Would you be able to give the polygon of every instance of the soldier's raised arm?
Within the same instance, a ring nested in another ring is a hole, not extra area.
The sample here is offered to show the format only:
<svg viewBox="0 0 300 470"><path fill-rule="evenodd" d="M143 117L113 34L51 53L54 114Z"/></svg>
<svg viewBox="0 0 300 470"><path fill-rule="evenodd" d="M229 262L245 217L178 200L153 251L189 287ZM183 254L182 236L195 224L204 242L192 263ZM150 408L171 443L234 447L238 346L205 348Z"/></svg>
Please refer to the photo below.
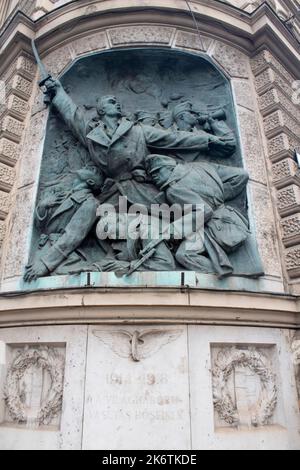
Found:
<svg viewBox="0 0 300 470"><path fill-rule="evenodd" d="M208 133L204 131L201 131L194 133L183 131L168 131L149 126L142 125L146 142L149 147L155 149L193 149L205 151L220 151L225 153L228 144L225 138Z"/></svg>
<svg viewBox="0 0 300 470"><path fill-rule="evenodd" d="M66 123L68 127L84 146L87 146L86 137L87 123L87 119L85 110L81 107L76 104L66 92L63 87L60 81L50 78L43 85L46 89L46 93L49 100L52 104L57 110L63 119Z"/></svg>

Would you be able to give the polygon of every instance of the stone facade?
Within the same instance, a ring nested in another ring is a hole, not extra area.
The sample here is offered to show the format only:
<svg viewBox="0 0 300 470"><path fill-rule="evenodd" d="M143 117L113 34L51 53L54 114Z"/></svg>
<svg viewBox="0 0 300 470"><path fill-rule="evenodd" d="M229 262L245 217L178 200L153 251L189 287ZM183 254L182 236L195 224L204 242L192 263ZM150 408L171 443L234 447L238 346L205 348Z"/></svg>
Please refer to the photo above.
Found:
<svg viewBox="0 0 300 470"><path fill-rule="evenodd" d="M300 118L299 109L294 98L295 90L293 85L296 81L269 51L265 50L252 59L252 69L255 76L256 89L259 96L259 107L262 115L264 132L268 142L269 155L273 176L273 183L277 190L277 209L282 218L281 225L284 246L288 248L286 252L287 270L291 277L295 277L295 270L297 262L295 256L291 264L291 259L296 253L292 247L299 244L299 227L297 223L298 215L298 193L300 181L299 176L299 170L295 162L295 151L300 152Z"/></svg>
<svg viewBox="0 0 300 470"><path fill-rule="evenodd" d="M22 142L25 132L25 123L29 116L30 106L30 101L33 89L33 82L36 72L36 66L32 58L26 52L20 52L1 77L3 83L5 88L5 100L1 109L0 122L0 170L1 206L0 219L2 222L2 230L4 231L6 226L5 222L7 218L8 212L10 205L10 201L14 201L14 186L16 182L16 173L17 163L21 154ZM4 240L2 235L0 249Z"/></svg>
<svg viewBox="0 0 300 470"><path fill-rule="evenodd" d="M13 8L0 11L0 22L8 21L0 33L0 52L5 60L0 68L0 84L5 83L5 97L0 104L0 212L1 292L7 295L0 298L0 448L69 449L163 449L299 449L300 410L299 353L300 229L300 179L294 151L300 149L300 109L296 97L299 20L296 13L299 2L293 0L264 2L239 0L227 2L189 2L198 22L196 27L185 2L145 0L142 11L138 1L117 3L113 0L85 2L39 0L35 2L19 2L19 6L31 19L19 14L12 18ZM125 48L159 48L199 55L214 64L229 80L234 100L244 167L250 175L248 198L250 223L266 274L260 279L231 278L220 281L215 276L187 272L134 274L130 279L119 279L112 273L83 273L78 276L60 276L27 285L23 282L24 269L28 262L39 176L49 113L38 87L37 69L31 52L30 39L36 37L44 63L55 77L60 77L79 59L85 56ZM12 48L6 33L8 23L18 46ZM268 21L272 22L274 37L268 37ZM259 20L260 34L254 33ZM212 18L221 17L219 25Z"/></svg>

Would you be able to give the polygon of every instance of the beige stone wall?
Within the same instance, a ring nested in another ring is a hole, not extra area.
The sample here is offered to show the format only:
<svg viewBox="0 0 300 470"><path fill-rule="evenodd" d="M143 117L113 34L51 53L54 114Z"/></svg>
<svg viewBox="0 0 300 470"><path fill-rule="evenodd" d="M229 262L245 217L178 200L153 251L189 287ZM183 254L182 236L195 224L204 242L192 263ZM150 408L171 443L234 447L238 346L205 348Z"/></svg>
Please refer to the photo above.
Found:
<svg viewBox="0 0 300 470"><path fill-rule="evenodd" d="M29 118L30 104L30 100L32 99L33 83L36 73L36 66L32 58L25 52L21 52L14 58L12 62L1 77L4 101L0 107L0 216L0 247L2 255L5 238L10 237L9 228L9 219L8 215L11 209L15 204L18 163L22 154L22 147L26 126Z"/></svg>
<svg viewBox="0 0 300 470"><path fill-rule="evenodd" d="M300 108L295 99L295 79L269 51L265 50L252 59L252 69L255 76L256 91L259 97L259 106L263 122L263 127L267 142L270 173L276 197L276 206L280 219L281 234L285 264L289 278L294 279L300 277L300 261L299 256L300 250L300 174L298 166L295 161L295 150L300 152Z"/></svg>

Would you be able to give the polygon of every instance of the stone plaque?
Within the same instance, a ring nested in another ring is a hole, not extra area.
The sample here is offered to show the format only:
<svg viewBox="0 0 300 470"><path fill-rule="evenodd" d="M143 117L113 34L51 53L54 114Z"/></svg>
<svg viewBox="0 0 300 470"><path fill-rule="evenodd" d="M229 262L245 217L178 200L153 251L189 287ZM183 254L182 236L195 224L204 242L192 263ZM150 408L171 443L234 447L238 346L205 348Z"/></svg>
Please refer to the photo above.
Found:
<svg viewBox="0 0 300 470"><path fill-rule="evenodd" d="M83 449L149 449L149 445L154 449L188 449L190 444L189 417L189 395L187 357L186 329L182 326L174 327L117 326L115 327L90 327L87 366L84 428L83 435Z"/></svg>

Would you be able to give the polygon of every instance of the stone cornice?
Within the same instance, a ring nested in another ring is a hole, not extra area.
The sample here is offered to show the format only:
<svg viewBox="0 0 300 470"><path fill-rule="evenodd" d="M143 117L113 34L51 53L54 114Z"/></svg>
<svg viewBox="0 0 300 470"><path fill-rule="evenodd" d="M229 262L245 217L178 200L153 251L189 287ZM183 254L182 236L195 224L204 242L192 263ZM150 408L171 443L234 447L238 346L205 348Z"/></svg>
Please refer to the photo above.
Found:
<svg viewBox="0 0 300 470"><path fill-rule="evenodd" d="M257 294L230 292L219 292L217 296L214 291L186 289L149 288L145 289L119 288L63 290L24 294L9 294L0 296L0 327L48 324L54 324L135 323L168 324L166 323L229 325L291 328L300 329L300 306L297 297L267 294Z"/></svg>
<svg viewBox="0 0 300 470"><path fill-rule="evenodd" d="M30 50L30 41L34 36L39 42L39 47L42 52L51 49L55 49L57 45L71 40L78 36L94 30L112 26L136 23L155 23L195 30L195 26L183 0L145 0L142 7L138 0L130 1L110 0L90 2L88 8L85 0L80 0L65 5L45 15L35 22L18 11L0 32L0 55L5 58L1 63L0 70L5 67L5 59L12 54L16 55L21 47ZM281 60L291 73L298 77L298 64L300 59L299 44L287 28L268 5L264 4L251 14L240 10L230 4L214 1L199 1L193 0L191 5L198 20L199 29L204 33L233 44L251 55L264 48L268 48Z"/></svg>

